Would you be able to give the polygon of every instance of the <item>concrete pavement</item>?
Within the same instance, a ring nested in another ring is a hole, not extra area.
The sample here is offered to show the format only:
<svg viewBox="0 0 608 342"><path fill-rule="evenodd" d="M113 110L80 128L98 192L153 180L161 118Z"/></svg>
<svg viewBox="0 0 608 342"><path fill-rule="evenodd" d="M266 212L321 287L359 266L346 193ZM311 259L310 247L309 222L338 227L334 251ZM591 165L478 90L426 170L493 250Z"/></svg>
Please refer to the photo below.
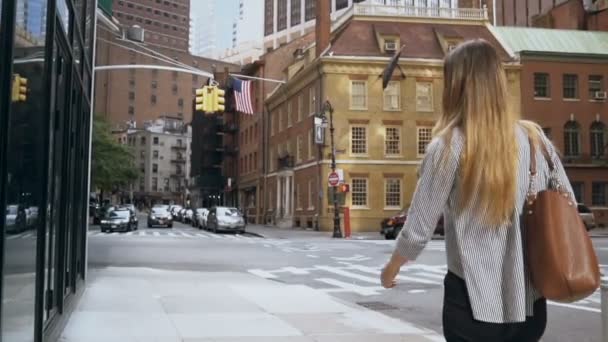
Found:
<svg viewBox="0 0 608 342"><path fill-rule="evenodd" d="M144 268L107 268L91 270L85 292L60 339L63 342L149 341L168 342L247 342L251 341L270 342L357 342L361 341L390 342L404 341L415 342L443 341L442 337L434 332L339 299L304 285L288 285L239 272L206 272L174 271Z"/></svg>

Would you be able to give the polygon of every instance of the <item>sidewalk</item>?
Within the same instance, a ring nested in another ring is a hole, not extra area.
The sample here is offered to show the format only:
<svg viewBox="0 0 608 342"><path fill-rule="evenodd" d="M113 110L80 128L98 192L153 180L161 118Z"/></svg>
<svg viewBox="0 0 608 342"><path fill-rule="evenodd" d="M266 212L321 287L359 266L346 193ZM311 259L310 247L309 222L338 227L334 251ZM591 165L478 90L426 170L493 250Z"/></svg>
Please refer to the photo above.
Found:
<svg viewBox="0 0 608 342"><path fill-rule="evenodd" d="M444 341L438 334L350 303L343 302L320 291L301 285L287 285L260 278L246 273L222 272L189 272L134 268L111 268L90 271L88 285L61 338L61 342L234 342L395 342L399 341L418 342Z"/></svg>
<svg viewBox="0 0 608 342"><path fill-rule="evenodd" d="M608 237L608 228L600 227L596 228L595 228L589 231L589 235L593 238L594 237Z"/></svg>
<svg viewBox="0 0 608 342"><path fill-rule="evenodd" d="M318 238L323 239L332 238L332 231L315 231L309 228L281 228L270 226L252 224L248 224L246 229L248 233L252 233L265 238L279 239L300 238ZM380 240L385 239L378 230L371 232L356 232L352 234L351 239Z"/></svg>

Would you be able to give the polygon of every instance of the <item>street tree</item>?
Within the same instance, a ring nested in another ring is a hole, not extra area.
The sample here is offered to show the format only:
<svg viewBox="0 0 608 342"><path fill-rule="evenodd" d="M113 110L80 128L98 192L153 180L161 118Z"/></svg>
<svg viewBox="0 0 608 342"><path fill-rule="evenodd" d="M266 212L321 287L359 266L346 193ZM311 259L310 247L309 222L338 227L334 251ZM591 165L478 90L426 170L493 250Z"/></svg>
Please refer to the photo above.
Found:
<svg viewBox="0 0 608 342"><path fill-rule="evenodd" d="M111 126L102 114L98 114L94 116L93 130L92 153L91 167L93 187L100 190L102 199L105 192L114 190L127 185L137 179L138 175L138 171L134 163L134 156L130 147L120 143L113 137L112 133Z"/></svg>

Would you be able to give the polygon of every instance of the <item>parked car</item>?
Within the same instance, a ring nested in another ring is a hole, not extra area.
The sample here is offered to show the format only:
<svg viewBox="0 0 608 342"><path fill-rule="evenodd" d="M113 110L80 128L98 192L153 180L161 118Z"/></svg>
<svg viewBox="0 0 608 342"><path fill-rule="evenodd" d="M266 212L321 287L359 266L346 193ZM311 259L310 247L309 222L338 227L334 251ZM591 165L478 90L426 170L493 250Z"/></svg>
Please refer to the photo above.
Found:
<svg viewBox="0 0 608 342"><path fill-rule="evenodd" d="M170 207L170 212L173 216L174 221L175 220L179 220L178 219L179 212L184 208L180 205L174 205Z"/></svg>
<svg viewBox="0 0 608 342"><path fill-rule="evenodd" d="M197 227L200 229L206 229L206 225L207 217L209 210L205 208L198 208L200 209L196 209L194 217L196 222L195 227Z"/></svg>
<svg viewBox="0 0 608 342"><path fill-rule="evenodd" d="M182 209L177 210L177 213L175 217L174 215L174 219L180 222L183 222L184 220L186 209L184 208L180 208Z"/></svg>
<svg viewBox="0 0 608 342"><path fill-rule="evenodd" d="M199 227L200 225L200 221L203 208L197 208L193 210L192 222L191 220L192 227Z"/></svg>
<svg viewBox="0 0 608 342"><path fill-rule="evenodd" d="M579 214L587 230L588 231L596 227L596 225L595 218L593 213L588 207L583 204L579 203L577 206Z"/></svg>
<svg viewBox="0 0 608 342"><path fill-rule="evenodd" d="M183 216L183 223L191 223L193 219L194 211L191 209L185 209Z"/></svg>
<svg viewBox="0 0 608 342"><path fill-rule="evenodd" d="M246 225L243 216L237 208L225 207L213 207L210 211L207 218L207 227L215 233L222 231L233 231L241 234L245 232L245 227Z"/></svg>
<svg viewBox="0 0 608 342"><path fill-rule="evenodd" d="M396 215L382 220L381 223L381 229L380 233L385 236L387 240L391 239L395 239L398 235L403 227L407 218L408 209L404 209ZM433 233L443 236L444 234L444 230L443 217L441 217Z"/></svg>
<svg viewBox="0 0 608 342"><path fill-rule="evenodd" d="M164 226L168 228L173 228L173 217L167 208L161 207L154 207L148 215L147 224L148 228L152 228L154 226Z"/></svg>
<svg viewBox="0 0 608 342"><path fill-rule="evenodd" d="M101 220L107 216L107 214L115 209L115 207L110 205L106 205L99 207L96 211L94 217L94 224L101 224Z"/></svg>
<svg viewBox="0 0 608 342"><path fill-rule="evenodd" d="M101 222L101 232L107 232L120 231L127 232L131 231L136 228L136 222L132 220L132 215L131 211L125 208L121 208L110 211L106 216Z"/></svg>
<svg viewBox="0 0 608 342"><path fill-rule="evenodd" d="M5 224L6 228L5 229L7 233L19 233L26 229L26 216L24 210L18 205L7 205L5 213Z"/></svg>

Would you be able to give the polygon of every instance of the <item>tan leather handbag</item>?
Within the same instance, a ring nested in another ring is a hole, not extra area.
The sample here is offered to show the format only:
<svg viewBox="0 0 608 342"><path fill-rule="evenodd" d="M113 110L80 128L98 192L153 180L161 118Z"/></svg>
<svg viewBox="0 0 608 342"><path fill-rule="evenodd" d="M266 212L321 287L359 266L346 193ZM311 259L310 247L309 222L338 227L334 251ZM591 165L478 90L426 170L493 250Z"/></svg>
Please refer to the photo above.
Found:
<svg viewBox="0 0 608 342"><path fill-rule="evenodd" d="M525 246L526 258L533 285L545 298L560 302L574 302L590 295L600 286L600 272L596 254L583 222L578 213L576 201L560 182L554 164L544 143L541 141L542 152L549 166L550 172L549 185L547 189L534 193L534 180L537 176L537 169L534 144L530 141L530 183L524 211L523 220L525 227Z"/></svg>

